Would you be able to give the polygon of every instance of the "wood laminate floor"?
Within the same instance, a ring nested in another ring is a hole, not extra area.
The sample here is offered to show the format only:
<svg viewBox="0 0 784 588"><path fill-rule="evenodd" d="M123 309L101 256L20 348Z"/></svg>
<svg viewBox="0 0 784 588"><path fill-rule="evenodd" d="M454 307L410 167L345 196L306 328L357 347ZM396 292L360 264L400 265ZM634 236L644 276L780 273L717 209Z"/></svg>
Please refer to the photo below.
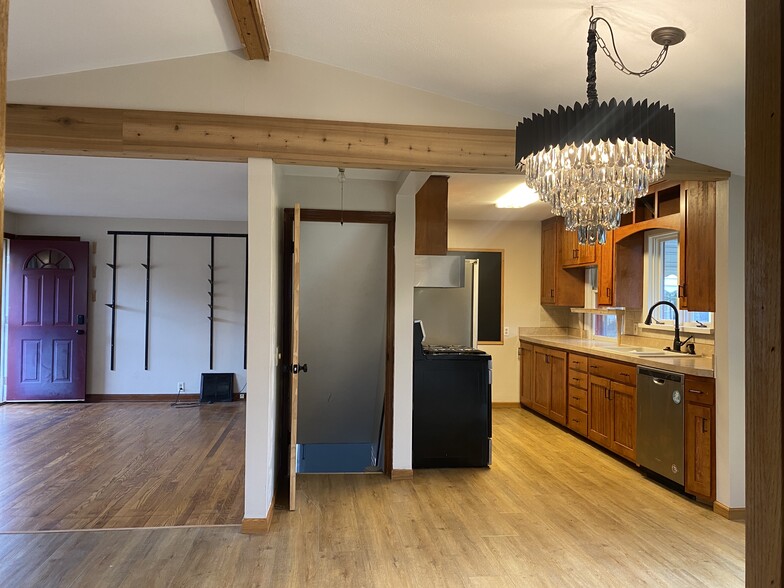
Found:
<svg viewBox="0 0 784 588"><path fill-rule="evenodd" d="M242 536L236 527L153 529L0 535L0 576L8 586L328 586L423 586L429 588L444 586L742 586L744 579L744 525L721 518L708 509L647 480L630 467L524 410L507 408L494 410L494 463L490 469L446 470L416 470L413 481L392 482L379 475L335 475L301 476L298 482L298 511L275 511L271 531L263 536Z"/></svg>
<svg viewBox="0 0 784 588"><path fill-rule="evenodd" d="M107 403L89 404L9 404L0 406L0 531L23 531L221 524L241 522L244 508L244 463L245 419L244 402L207 405L191 408L175 408L166 403Z"/></svg>

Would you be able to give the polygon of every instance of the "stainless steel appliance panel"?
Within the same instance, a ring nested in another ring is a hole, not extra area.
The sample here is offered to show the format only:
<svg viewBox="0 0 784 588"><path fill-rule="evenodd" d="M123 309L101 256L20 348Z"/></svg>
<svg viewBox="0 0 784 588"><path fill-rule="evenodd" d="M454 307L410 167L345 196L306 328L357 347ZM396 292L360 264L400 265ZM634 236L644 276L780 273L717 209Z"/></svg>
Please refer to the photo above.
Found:
<svg viewBox="0 0 784 588"><path fill-rule="evenodd" d="M637 367L637 460L640 465L681 485L684 483L684 402L683 375L644 367Z"/></svg>
<svg viewBox="0 0 784 588"><path fill-rule="evenodd" d="M478 270L478 261L455 257L464 268L464 286L460 288L428 288L418 287L414 289L414 319L422 321L426 335L425 342L428 346L437 345L457 345L473 348L477 345Z"/></svg>

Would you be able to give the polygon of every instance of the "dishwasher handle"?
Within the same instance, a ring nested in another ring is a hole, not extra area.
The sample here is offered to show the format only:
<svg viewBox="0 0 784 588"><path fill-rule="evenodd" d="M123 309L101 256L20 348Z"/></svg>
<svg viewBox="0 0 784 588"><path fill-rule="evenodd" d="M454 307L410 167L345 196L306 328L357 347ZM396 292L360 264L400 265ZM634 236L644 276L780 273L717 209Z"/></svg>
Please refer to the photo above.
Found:
<svg viewBox="0 0 784 588"><path fill-rule="evenodd" d="M663 386L665 384L665 380L661 378L652 378L653 383L654 383L657 385Z"/></svg>

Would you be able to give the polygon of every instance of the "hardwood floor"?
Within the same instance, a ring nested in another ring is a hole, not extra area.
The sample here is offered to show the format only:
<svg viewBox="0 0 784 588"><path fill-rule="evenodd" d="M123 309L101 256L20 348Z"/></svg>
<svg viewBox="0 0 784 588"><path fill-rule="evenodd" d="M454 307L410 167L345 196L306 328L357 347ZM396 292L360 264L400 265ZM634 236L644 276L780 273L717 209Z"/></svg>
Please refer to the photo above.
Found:
<svg viewBox="0 0 784 588"><path fill-rule="evenodd" d="M176 525L236 524L242 521L244 503L244 463L245 419L244 402L175 409L166 403L31 404L8 404L0 407L0 531L24 531L169 526Z"/></svg>
<svg viewBox="0 0 784 588"><path fill-rule="evenodd" d="M632 468L526 411L507 408L494 410L494 464L490 469L417 470L412 481L392 482L379 475L319 475L299 477L297 512L276 511L270 532L262 536L242 536L235 527L160 529L0 535L0 577L10 586L404 586L690 586L742 586L744 579L744 524L725 520L708 509L643 478Z"/></svg>

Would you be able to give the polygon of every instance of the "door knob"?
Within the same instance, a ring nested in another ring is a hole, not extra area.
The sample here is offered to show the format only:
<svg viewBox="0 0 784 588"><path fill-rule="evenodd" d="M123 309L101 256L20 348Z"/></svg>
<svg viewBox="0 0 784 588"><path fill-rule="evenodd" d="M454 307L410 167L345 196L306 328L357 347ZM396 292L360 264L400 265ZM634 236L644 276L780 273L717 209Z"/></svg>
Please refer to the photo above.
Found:
<svg viewBox="0 0 784 588"><path fill-rule="evenodd" d="M308 368L307 364L293 364L292 369L292 373L296 374L300 372L307 373L308 369Z"/></svg>
<svg viewBox="0 0 784 588"><path fill-rule="evenodd" d="M83 335L85 334L85 330L83 329L77 329L76 332L77 335Z"/></svg>

